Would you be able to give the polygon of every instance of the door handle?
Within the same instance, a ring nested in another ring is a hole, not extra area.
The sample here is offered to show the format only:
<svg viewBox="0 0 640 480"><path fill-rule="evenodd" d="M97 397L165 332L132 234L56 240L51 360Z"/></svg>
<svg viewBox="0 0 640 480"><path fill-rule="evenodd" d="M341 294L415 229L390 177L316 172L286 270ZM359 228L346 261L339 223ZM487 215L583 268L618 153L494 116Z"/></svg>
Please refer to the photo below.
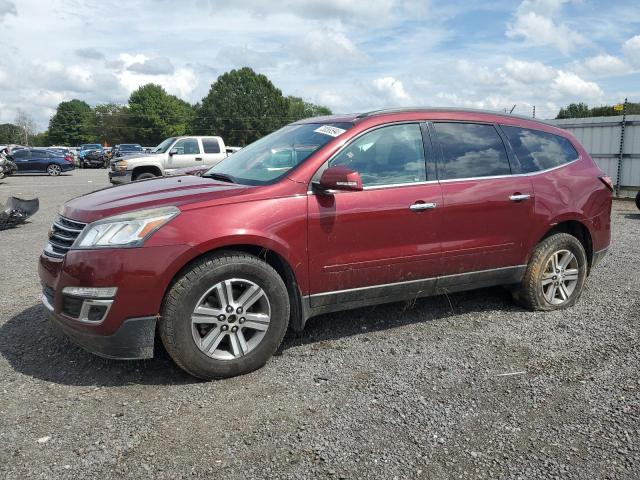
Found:
<svg viewBox="0 0 640 480"><path fill-rule="evenodd" d="M417 202L413 204L408 208L412 211L420 211L425 210L434 209L438 206L437 205L436 203L431 203Z"/></svg>
<svg viewBox="0 0 640 480"><path fill-rule="evenodd" d="M195 160L198 161L202 161L203 160L202 157L196 157Z"/></svg>
<svg viewBox="0 0 640 480"><path fill-rule="evenodd" d="M509 199L514 202L520 202L528 200L532 197L531 196L530 194L514 194L510 196Z"/></svg>

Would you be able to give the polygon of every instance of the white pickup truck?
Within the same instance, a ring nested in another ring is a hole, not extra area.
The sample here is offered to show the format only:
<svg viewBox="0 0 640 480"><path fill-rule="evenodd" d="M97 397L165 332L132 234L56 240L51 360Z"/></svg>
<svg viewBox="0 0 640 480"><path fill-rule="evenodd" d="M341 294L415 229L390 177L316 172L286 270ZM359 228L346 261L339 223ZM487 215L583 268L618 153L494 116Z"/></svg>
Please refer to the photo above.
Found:
<svg viewBox="0 0 640 480"><path fill-rule="evenodd" d="M187 167L204 166L212 166L224 159L229 154L228 150L232 151L233 147L226 147L222 138L217 136L184 136L167 138L149 153L141 153L112 159L110 163L109 177L111 184L120 184L132 181L164 176L175 170Z"/></svg>

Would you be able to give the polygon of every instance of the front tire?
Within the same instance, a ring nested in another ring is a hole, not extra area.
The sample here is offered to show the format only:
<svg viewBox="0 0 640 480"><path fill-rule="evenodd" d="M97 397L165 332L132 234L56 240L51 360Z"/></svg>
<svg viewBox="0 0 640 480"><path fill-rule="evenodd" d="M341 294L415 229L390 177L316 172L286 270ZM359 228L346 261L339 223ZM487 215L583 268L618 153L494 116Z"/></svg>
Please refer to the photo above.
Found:
<svg viewBox="0 0 640 480"><path fill-rule="evenodd" d="M167 351L177 365L191 375L206 380L236 376L251 372L263 366L277 350L286 332L289 320L290 308L287 290L282 279L272 267L255 256L239 252L229 252L208 256L195 262L175 282L164 299L159 327L160 336Z"/></svg>
<svg viewBox="0 0 640 480"><path fill-rule="evenodd" d="M575 304L581 295L587 275L588 265L586 254L582 245L576 237L565 233L559 233L546 238L535 248L528 265L522 282L513 292L515 300L527 309L546 311L556 310L566 308Z"/></svg>
<svg viewBox="0 0 640 480"><path fill-rule="evenodd" d="M635 202L638 209L640 209L640 192L638 192L638 194L636 196Z"/></svg>
<svg viewBox="0 0 640 480"><path fill-rule="evenodd" d="M144 172L146 173L142 173L136 176L134 180L142 180L147 179L156 178L156 175L153 174L148 172Z"/></svg>

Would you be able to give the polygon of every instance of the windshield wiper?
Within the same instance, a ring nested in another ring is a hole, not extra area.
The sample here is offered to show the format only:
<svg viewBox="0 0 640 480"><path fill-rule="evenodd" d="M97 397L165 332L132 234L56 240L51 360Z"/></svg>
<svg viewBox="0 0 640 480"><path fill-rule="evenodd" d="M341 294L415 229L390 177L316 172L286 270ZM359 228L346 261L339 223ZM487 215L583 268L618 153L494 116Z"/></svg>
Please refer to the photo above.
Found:
<svg viewBox="0 0 640 480"><path fill-rule="evenodd" d="M225 174L221 173L210 173L208 174L203 174L202 177L206 178L210 178L230 183L236 183L232 176L230 175Z"/></svg>

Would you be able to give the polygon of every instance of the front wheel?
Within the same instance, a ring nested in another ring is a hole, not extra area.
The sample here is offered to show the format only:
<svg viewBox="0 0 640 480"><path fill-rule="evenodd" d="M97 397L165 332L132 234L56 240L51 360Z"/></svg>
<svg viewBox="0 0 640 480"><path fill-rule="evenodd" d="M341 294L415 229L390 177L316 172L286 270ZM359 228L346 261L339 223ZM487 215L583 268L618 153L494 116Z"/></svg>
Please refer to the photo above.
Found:
<svg viewBox="0 0 640 480"><path fill-rule="evenodd" d="M239 252L229 252L206 257L198 261L182 274L169 291L163 303L159 328L161 338L168 353L181 368L193 376L204 379L225 378L248 373L262 367L277 350L287 329L290 309L287 291L282 279L271 266L254 256Z"/></svg>
<svg viewBox="0 0 640 480"><path fill-rule="evenodd" d="M137 175L134 180L142 180L156 178L156 177L157 176L152 173L146 172Z"/></svg>
<svg viewBox="0 0 640 480"><path fill-rule="evenodd" d="M46 171L48 175L53 176L59 176L61 173L61 168L59 165L55 164L49 164Z"/></svg>
<svg viewBox="0 0 640 480"><path fill-rule="evenodd" d="M638 193L635 200L636 205L639 210L640 208L640 192L638 192Z"/></svg>
<svg viewBox="0 0 640 480"><path fill-rule="evenodd" d="M577 238L565 233L559 233L544 239L535 249L530 260L522 282L514 291L514 298L526 308L533 310L541 310L546 311L566 308L575 304L582 292L587 275L588 265L584 248Z"/></svg>

